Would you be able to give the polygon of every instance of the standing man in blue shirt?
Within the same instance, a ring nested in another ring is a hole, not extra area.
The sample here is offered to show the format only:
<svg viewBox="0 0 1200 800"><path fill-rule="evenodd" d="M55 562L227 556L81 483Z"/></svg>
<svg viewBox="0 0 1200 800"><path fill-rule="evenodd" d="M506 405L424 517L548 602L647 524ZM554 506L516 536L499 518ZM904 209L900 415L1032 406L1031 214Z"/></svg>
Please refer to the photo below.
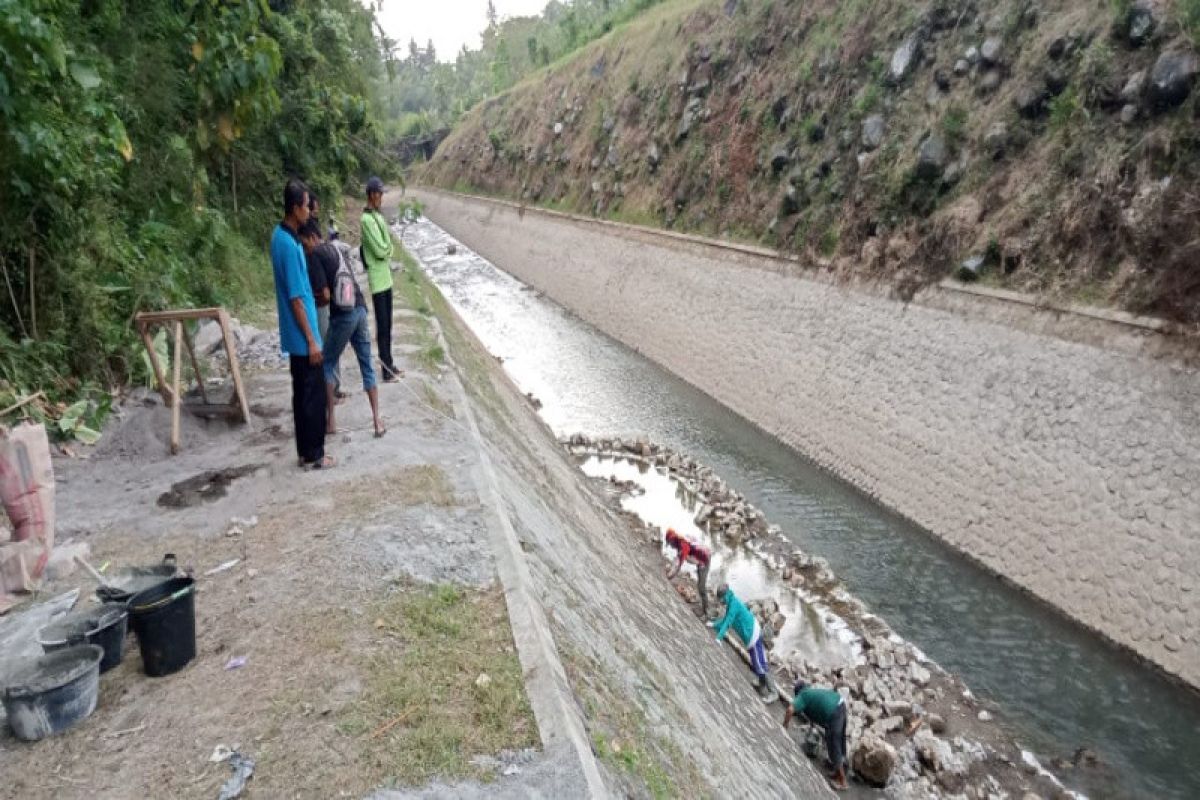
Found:
<svg viewBox="0 0 1200 800"><path fill-rule="evenodd" d="M274 231L270 248L273 270L282 350L289 356L296 443L301 466L316 469L332 467L335 459L324 454L326 419L326 393L323 368L322 344L318 327L316 307L308 274L306 259L299 237L299 230L309 218L309 194L306 186L298 179L290 179L285 186L283 196L284 218Z"/></svg>

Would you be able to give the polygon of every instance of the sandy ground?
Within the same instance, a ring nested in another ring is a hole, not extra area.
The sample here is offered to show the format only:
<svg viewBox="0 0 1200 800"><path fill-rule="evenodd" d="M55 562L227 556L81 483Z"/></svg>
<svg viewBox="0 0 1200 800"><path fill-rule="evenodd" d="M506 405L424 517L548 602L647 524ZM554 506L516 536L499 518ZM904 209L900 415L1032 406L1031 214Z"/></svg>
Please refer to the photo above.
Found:
<svg viewBox="0 0 1200 800"><path fill-rule="evenodd" d="M372 666L421 643L398 636L386 615L389 601L430 583L464 586L498 622L497 657L519 672L484 530L486 510L478 501L468 473L475 449L439 400L439 370L422 370L398 344L398 362L408 373L401 384L381 386L381 402L390 430L385 439L373 439L366 398L356 393L338 411L344 432L327 440L339 467L325 472L300 472L291 435L289 380L285 364L247 376L255 417L247 427L186 417L182 454L168 456L169 411L153 396L139 395L106 430L102 444L79 458L57 460L59 539L87 541L94 565L153 565L168 551L197 573L197 659L180 673L155 680L143 675L134 637L122 664L102 677L99 705L93 716L65 734L31 745L0 733L0 796L28 798L215 797L231 769L208 759L217 745L234 747L258 762L247 796L362 797L406 771L395 764L405 725L379 730L393 716L379 698ZM528 712L512 717L510 730L488 739L512 745L468 764L466 773L488 781L489 789L520 783L536 755L524 749L538 740ZM250 468L221 491L172 493L173 488L207 472L245 466ZM43 597L77 585L88 598L94 586L79 572L46 587ZM412 317L400 308L395 338L411 338ZM342 359L343 378L352 388L360 379L352 359ZM236 566L208 577L204 572L236 558ZM476 675L458 676L453 663L446 668L469 689ZM249 659L243 668L225 668L234 656ZM254 517L258 524L233 526L230 519Z"/></svg>

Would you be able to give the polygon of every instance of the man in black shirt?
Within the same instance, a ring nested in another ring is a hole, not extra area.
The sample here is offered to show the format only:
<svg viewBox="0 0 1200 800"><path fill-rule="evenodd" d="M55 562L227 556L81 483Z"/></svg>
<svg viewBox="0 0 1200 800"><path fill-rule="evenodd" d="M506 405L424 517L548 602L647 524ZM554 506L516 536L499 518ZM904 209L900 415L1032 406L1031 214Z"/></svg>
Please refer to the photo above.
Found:
<svg viewBox="0 0 1200 800"><path fill-rule="evenodd" d="M334 245L321 242L320 229L316 224L310 222L300 229L300 237L306 253L315 296L325 298L329 314L328 335L324 338L325 378L327 390L327 435L336 432L334 392L339 385L336 366L347 344L353 347L362 375L364 390L367 394L372 412L376 437L381 437L387 432L379 414L377 380L373 366L365 300L355 281L354 286L355 301L353 308L341 308L333 296L337 286L337 279L342 257Z"/></svg>

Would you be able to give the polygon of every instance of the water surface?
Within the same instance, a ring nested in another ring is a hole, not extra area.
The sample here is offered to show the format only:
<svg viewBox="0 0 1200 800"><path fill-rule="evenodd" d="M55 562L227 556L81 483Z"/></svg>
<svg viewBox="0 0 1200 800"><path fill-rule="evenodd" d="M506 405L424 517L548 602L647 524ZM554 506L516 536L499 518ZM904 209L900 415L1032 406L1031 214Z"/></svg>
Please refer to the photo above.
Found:
<svg viewBox="0 0 1200 800"><path fill-rule="evenodd" d="M803 550L826 558L847 589L943 667L961 676L977 695L999 704L998 720L1043 760L1069 756L1082 746L1095 751L1107 767L1059 772L1066 783L1096 797L1200 798L1200 698L963 559L921 529L881 507L678 378L579 319L459 244L456 255L447 255L447 244L454 240L429 221L422 220L403 231L404 243L415 252L436 284L491 353L500 357L517 386L541 399L543 417L556 434L643 435L712 467Z"/></svg>

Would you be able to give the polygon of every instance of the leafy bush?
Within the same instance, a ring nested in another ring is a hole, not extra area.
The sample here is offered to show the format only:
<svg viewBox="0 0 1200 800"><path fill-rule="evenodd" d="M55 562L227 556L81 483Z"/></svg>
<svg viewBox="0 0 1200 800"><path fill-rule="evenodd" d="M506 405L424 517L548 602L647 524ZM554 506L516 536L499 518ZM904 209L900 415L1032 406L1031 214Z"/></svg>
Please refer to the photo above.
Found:
<svg viewBox="0 0 1200 800"><path fill-rule="evenodd" d="M44 388L53 397L71 397L133 378L142 369L131 321L136 311L174 306L232 304L269 292L271 281L264 245L278 211L280 188L288 174L305 178L319 195L332 202L352 175L379 168L372 144L376 136L365 98L371 77L383 71L369 13L355 0L296 0L285 4L243 0L126 3L121 0L0 0L0 203L7 223L0 227L0 378L12 392Z"/></svg>

